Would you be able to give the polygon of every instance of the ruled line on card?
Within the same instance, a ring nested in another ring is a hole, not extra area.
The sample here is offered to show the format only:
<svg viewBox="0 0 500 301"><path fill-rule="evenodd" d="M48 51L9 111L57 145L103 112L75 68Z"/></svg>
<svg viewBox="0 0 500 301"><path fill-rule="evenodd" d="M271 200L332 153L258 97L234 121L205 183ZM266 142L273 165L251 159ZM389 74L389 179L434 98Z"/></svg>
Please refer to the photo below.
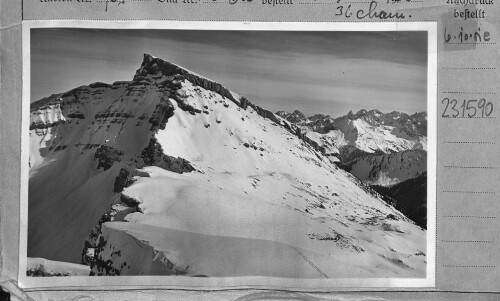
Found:
<svg viewBox="0 0 500 301"><path fill-rule="evenodd" d="M446 193L455 193L472 194L495 194L495 192L491 191L467 191L449 190L444 190L441 192Z"/></svg>
<svg viewBox="0 0 500 301"><path fill-rule="evenodd" d="M448 243L479 243L494 244L495 242L496 241L486 240L441 240L441 242Z"/></svg>
<svg viewBox="0 0 500 301"><path fill-rule="evenodd" d="M454 44L455 45L496 45L496 42L469 42L471 43L465 42L445 42L444 45Z"/></svg>
<svg viewBox="0 0 500 301"><path fill-rule="evenodd" d="M446 70L450 69L451 70L496 70L496 67L443 67L442 69Z"/></svg>
<svg viewBox="0 0 500 301"><path fill-rule="evenodd" d="M484 166L461 166L449 165L445 165L444 168L455 169L496 169L496 167Z"/></svg>
<svg viewBox="0 0 500 301"><path fill-rule="evenodd" d="M467 215L444 215L441 217L446 218L467 218L484 219L496 219L496 217L494 216L485 216Z"/></svg>
<svg viewBox="0 0 500 301"><path fill-rule="evenodd" d="M445 144L487 144L492 145L496 144L496 142L486 141L444 141Z"/></svg>
<svg viewBox="0 0 500 301"><path fill-rule="evenodd" d="M493 265L448 265L444 264L443 267L458 268L494 268L497 266Z"/></svg>
<svg viewBox="0 0 500 301"><path fill-rule="evenodd" d="M489 95L494 95L497 93L495 92L491 92L473 91L444 91L440 93L453 94L472 94Z"/></svg>
<svg viewBox="0 0 500 301"><path fill-rule="evenodd" d="M480 117L482 116L476 117L454 117L450 116L446 117L447 116L442 116L443 119L496 119L496 117L494 116L488 116Z"/></svg>

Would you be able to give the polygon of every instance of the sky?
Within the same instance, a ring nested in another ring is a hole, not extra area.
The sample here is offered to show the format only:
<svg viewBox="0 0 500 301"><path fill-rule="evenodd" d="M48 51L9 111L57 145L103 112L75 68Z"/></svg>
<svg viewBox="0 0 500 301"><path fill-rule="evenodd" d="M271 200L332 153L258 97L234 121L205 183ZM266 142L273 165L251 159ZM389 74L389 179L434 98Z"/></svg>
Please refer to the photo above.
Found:
<svg viewBox="0 0 500 301"><path fill-rule="evenodd" d="M230 90L245 96L252 102L274 112L280 110L292 111L297 109L309 116L318 113L328 114L334 117L344 115L351 110L378 109L384 112L397 111L409 113L426 111L427 79L427 32L418 31L378 32L308 32L252 31L124 30L45 28L31 30L31 102L53 94L64 92L76 87L98 81L108 83L131 80L142 62L143 54L147 53L182 66L220 83Z"/></svg>

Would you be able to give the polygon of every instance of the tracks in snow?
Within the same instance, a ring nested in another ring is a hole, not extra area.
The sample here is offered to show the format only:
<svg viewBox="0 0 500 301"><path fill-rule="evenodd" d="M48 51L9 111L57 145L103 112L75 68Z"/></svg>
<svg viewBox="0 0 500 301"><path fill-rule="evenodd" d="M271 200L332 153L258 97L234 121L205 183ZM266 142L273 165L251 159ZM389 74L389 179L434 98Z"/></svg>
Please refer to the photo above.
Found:
<svg viewBox="0 0 500 301"><path fill-rule="evenodd" d="M311 261L303 254L296 248L292 246L293 249L307 262L325 278L329 279L327 278L330 278L324 273Z"/></svg>

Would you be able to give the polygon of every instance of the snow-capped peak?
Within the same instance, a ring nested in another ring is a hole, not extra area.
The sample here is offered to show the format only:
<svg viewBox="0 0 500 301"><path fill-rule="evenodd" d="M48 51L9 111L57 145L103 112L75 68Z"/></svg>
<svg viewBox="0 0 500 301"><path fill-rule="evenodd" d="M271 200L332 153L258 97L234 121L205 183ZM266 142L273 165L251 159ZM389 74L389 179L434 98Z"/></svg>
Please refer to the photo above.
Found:
<svg viewBox="0 0 500 301"><path fill-rule="evenodd" d="M307 123L310 121L306 116L305 114L298 110L295 110L291 113L284 111L280 111L276 112L276 116L277 115L292 123L296 124L300 124Z"/></svg>
<svg viewBox="0 0 500 301"><path fill-rule="evenodd" d="M153 274L226 277L241 276L261 276L297 278L342 277L422 277L425 273L425 232L354 177L330 162L318 143L289 122L237 95L220 84L177 65L146 54L132 81L112 85L100 84L77 88L49 99L47 110L34 106L30 114L34 125L30 133L30 160L28 256L90 264L94 274L149 275ZM355 144L370 128L364 120L344 120L332 125L329 135ZM289 115L311 123L299 110ZM338 129L354 131L344 135Z"/></svg>

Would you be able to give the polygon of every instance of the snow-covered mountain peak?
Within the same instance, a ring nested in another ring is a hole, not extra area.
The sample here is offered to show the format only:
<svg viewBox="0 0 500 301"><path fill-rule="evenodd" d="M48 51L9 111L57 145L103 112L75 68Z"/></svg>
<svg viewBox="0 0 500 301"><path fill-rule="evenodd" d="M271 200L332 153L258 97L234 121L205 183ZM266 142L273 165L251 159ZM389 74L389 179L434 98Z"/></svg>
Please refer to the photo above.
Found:
<svg viewBox="0 0 500 301"><path fill-rule="evenodd" d="M358 118L364 115L368 112L366 109L362 109L360 110L356 113L354 117L357 118Z"/></svg>
<svg viewBox="0 0 500 301"><path fill-rule="evenodd" d="M384 114L380 111L376 109L374 109L370 110L362 109L355 113L351 110L344 116L338 117L340 118L344 117L345 118L352 120L361 118L369 116L370 117L378 117Z"/></svg>
<svg viewBox="0 0 500 301"><path fill-rule="evenodd" d="M163 274L219 276L328 277L419 276L425 275L425 232L347 172L339 168L329 160L323 147L296 125L254 104L218 83L172 63L146 54L132 81L110 84L99 83L74 89L33 105L31 110L29 211L28 256L90 264L95 274ZM337 147L357 143L356 137L363 137L371 127L363 120L341 120L335 125L330 117L324 116L330 138L343 141ZM312 123L298 110L290 114L308 124ZM58 218L46 218L49 211ZM235 269L231 263L237 263L242 267Z"/></svg>
<svg viewBox="0 0 500 301"><path fill-rule="evenodd" d="M291 113L284 111L280 111L276 112L276 116L277 115L292 123L297 124L301 124L310 122L310 121L306 116L305 114L298 110L295 110Z"/></svg>
<svg viewBox="0 0 500 301"><path fill-rule="evenodd" d="M322 120L326 118L332 118L328 115L322 114L317 114L313 115L307 118L312 122L316 122L314 121Z"/></svg>

